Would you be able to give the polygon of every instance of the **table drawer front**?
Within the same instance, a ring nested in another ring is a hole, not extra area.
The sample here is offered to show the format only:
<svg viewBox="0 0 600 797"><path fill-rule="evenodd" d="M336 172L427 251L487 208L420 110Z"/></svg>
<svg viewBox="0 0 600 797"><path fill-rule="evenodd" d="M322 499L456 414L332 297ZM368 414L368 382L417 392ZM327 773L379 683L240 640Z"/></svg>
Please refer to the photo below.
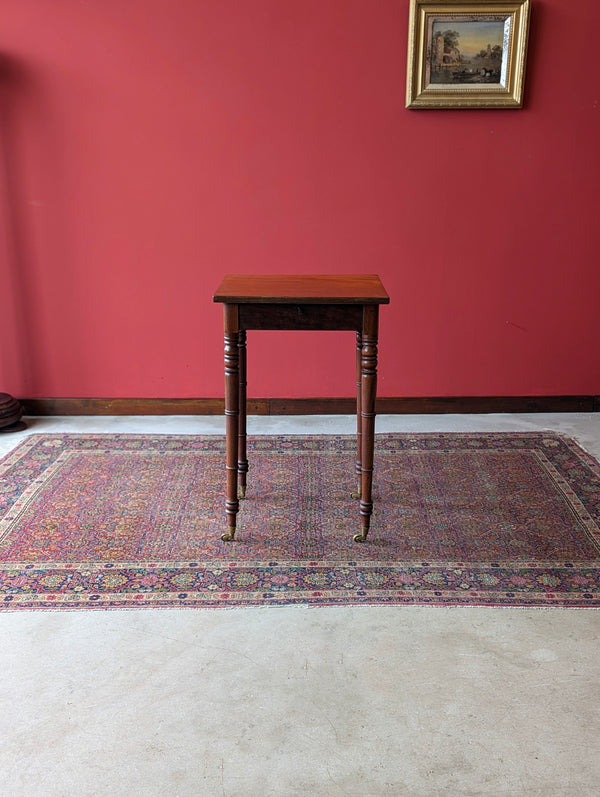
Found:
<svg viewBox="0 0 600 797"><path fill-rule="evenodd" d="M330 305L308 304L238 304L240 329L275 330L351 330L358 331L362 330L363 312L363 305Z"/></svg>

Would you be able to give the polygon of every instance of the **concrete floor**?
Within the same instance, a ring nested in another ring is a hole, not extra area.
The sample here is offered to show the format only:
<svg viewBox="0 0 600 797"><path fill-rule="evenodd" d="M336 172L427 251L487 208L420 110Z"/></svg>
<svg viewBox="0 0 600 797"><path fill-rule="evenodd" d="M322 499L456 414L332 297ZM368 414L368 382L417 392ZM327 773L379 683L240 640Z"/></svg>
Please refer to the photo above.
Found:
<svg viewBox="0 0 600 797"><path fill-rule="evenodd" d="M271 607L227 610L155 610L0 613L0 796L5 797L153 797L287 797L489 795L524 797L583 797L600 794L600 614L597 610L387 607L322 608ZM377 431L493 431L551 429L570 434L600 460L600 414L472 416L379 416ZM223 433L222 418L31 418L29 432ZM352 417L308 417L249 418L249 433L353 433ZM25 433L0 436L0 455L16 445Z"/></svg>

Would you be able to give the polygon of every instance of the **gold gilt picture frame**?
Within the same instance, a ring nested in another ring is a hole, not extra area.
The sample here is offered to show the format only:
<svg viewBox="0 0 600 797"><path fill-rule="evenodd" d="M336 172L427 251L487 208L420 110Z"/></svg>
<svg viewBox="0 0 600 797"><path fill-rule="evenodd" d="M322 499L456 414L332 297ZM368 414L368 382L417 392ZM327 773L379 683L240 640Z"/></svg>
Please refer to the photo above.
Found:
<svg viewBox="0 0 600 797"><path fill-rule="evenodd" d="M516 0L512 2L492 2L486 0L411 0L410 7L406 107L413 109L522 108L530 10L530 0Z"/></svg>

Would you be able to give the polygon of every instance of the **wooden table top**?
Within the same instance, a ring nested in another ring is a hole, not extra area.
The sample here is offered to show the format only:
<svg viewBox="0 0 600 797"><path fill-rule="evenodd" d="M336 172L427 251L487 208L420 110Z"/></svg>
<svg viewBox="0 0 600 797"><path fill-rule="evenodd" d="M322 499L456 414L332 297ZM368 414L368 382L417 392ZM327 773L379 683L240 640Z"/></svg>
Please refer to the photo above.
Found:
<svg viewBox="0 0 600 797"><path fill-rule="evenodd" d="M245 275L227 274L213 295L213 301L233 304L248 303L281 304L389 304L389 297L377 275L358 274L346 275Z"/></svg>

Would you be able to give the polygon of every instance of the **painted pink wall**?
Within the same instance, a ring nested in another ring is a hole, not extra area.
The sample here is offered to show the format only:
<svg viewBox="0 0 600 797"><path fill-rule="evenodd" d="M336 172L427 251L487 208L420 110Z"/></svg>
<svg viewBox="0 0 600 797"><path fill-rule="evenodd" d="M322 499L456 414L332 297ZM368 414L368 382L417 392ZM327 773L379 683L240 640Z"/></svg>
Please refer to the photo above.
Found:
<svg viewBox="0 0 600 797"><path fill-rule="evenodd" d="M587 32L600 29L598 0L538 0L534 3L524 110L518 111L409 111L404 109L408 0L58 0L0 0L0 178L0 390L22 397L215 397L223 395L221 309L210 300L223 272L379 273L393 301L381 314L380 395L389 396L600 394L599 301L600 86L595 48L585 45ZM354 344L351 333L250 333L249 394L253 396L348 396L354 393ZM294 354L291 364L284 363L284 345Z"/></svg>

